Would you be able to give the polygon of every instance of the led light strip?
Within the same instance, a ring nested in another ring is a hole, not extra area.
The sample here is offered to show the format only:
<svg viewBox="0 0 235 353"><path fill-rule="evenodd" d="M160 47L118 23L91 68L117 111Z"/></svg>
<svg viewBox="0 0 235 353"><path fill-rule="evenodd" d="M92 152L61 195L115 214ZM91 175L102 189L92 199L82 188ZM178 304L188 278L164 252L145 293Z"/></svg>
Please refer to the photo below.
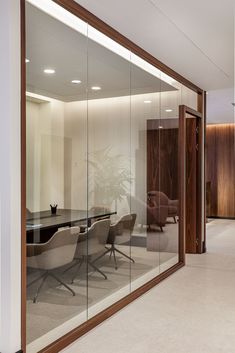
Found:
<svg viewBox="0 0 235 353"><path fill-rule="evenodd" d="M34 93L27 91L26 92L26 97L34 98L40 100L38 101L47 102L51 102L54 100L50 98L45 96Z"/></svg>
<svg viewBox="0 0 235 353"><path fill-rule="evenodd" d="M147 72L163 81L177 89L179 88L178 82L155 67L110 38L104 34L88 24L62 7L51 0L27 0L27 2L38 8L49 15L63 23L69 27L82 34L86 36L97 43L108 49Z"/></svg>

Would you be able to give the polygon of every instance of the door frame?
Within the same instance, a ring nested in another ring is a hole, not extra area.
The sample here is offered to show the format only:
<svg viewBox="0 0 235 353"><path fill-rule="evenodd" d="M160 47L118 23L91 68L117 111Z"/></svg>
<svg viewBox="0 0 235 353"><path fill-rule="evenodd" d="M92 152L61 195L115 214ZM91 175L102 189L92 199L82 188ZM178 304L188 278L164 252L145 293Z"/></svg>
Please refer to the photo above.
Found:
<svg viewBox="0 0 235 353"><path fill-rule="evenodd" d="M187 114L198 119L199 123L198 128L198 151L196 165L197 172L196 179L196 202L195 207L196 213L197 235L196 239L194 239L196 243L196 253L199 254L205 252L205 243L206 239L205 234L205 222L204 191L204 157L203 159L204 153L204 128L203 113L195 110L185 105L179 105L179 169L179 182L180 184L179 189L182 196L180 199L180 210L179 214L181 221L179 226L180 228L180 233L179 242L180 254L184 254L181 260L185 262L186 244L186 206L187 202L186 187L186 124Z"/></svg>

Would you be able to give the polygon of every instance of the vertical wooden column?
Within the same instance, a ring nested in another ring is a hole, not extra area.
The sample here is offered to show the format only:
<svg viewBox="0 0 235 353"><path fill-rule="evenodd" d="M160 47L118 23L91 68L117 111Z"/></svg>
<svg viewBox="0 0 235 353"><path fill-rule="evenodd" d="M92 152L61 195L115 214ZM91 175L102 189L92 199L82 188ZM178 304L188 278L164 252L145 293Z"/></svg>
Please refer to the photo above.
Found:
<svg viewBox="0 0 235 353"><path fill-rule="evenodd" d="M185 159L186 153L185 143L186 135L186 123L185 116L186 112L185 110L185 106L181 105L179 108L179 147L178 152L179 150L179 156L178 158L179 162L178 166L179 166L179 219L179 261L185 263L185 251L186 253L185 244L185 234L186 218L186 214L185 210L186 204L185 192L186 190L185 186L186 174L186 157Z"/></svg>

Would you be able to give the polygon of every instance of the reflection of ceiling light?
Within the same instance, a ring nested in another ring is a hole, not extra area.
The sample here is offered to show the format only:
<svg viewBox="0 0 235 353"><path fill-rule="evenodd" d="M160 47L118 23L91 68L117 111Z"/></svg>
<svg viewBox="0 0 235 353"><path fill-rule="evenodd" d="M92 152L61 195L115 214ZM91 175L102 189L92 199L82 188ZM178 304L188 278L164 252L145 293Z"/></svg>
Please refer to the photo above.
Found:
<svg viewBox="0 0 235 353"><path fill-rule="evenodd" d="M82 82L79 80L72 80L71 83L76 84L80 84Z"/></svg>
<svg viewBox="0 0 235 353"><path fill-rule="evenodd" d="M25 63L29 63L30 61L30 60L26 58L25 61Z"/></svg>
<svg viewBox="0 0 235 353"><path fill-rule="evenodd" d="M170 109L166 109L165 112L172 112L174 110Z"/></svg>
<svg viewBox="0 0 235 353"><path fill-rule="evenodd" d="M55 72L55 70L53 69L44 69L44 73L49 74L54 74Z"/></svg>
<svg viewBox="0 0 235 353"><path fill-rule="evenodd" d="M163 126L159 126L159 129L163 129Z"/></svg>
<svg viewBox="0 0 235 353"><path fill-rule="evenodd" d="M91 89L96 91L101 90L101 87L97 86L92 86Z"/></svg>
<svg viewBox="0 0 235 353"><path fill-rule="evenodd" d="M149 104L153 102L150 100L145 100L144 102L145 104Z"/></svg>
<svg viewBox="0 0 235 353"><path fill-rule="evenodd" d="M171 77L164 73L160 70L135 54L130 52L128 49L113 40L93 27L89 25L84 21L80 19L51 0L28 0L28 2L55 18L69 27L73 29L98 43L122 57L128 61L161 80L169 84L175 88L179 89L177 82Z"/></svg>

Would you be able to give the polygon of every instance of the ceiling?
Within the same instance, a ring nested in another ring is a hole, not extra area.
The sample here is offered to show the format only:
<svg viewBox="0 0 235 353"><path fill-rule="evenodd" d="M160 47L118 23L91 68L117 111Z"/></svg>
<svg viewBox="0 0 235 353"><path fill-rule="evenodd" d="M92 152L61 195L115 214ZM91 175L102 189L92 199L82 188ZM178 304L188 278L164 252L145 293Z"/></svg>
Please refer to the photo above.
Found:
<svg viewBox="0 0 235 353"><path fill-rule="evenodd" d="M26 57L31 61L26 65L27 89L28 91L58 99L67 102L87 99L103 98L130 95L147 93L169 91L177 90L172 86L134 65L130 66L130 62L115 54L111 51L91 40L48 15L27 3L26 14ZM55 74L49 76L42 71L46 68L55 69ZM103 89L99 91L90 90L92 86L99 86ZM70 82L78 78L82 82L76 85Z"/></svg>
<svg viewBox="0 0 235 353"><path fill-rule="evenodd" d="M230 100L234 101L234 0L217 1L211 0L179 0L175 1L169 0L98 0L75 0L80 4L144 49L176 71L203 89L209 91L210 98L209 102L208 117L209 122L219 121L223 122L232 120L234 112ZM215 108L220 106L219 113Z"/></svg>

